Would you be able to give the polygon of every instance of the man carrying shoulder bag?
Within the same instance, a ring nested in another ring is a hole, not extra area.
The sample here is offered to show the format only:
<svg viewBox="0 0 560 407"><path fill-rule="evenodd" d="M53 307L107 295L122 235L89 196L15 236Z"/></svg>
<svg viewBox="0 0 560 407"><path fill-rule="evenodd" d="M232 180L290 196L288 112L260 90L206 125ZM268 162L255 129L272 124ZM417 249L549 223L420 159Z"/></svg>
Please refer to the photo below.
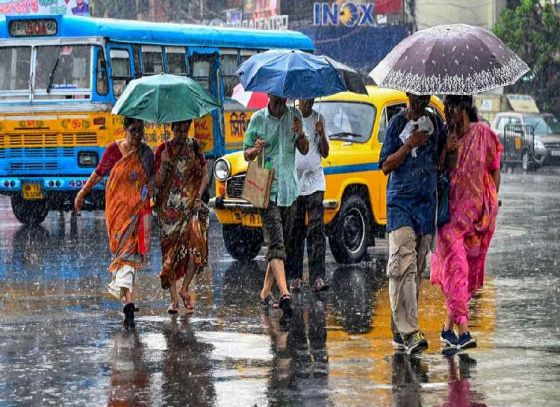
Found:
<svg viewBox="0 0 560 407"><path fill-rule="evenodd" d="M290 247L287 241L291 235L294 216L294 203L298 195L298 183L295 168L296 147L301 154L307 154L309 147L309 142L303 131L301 115L297 109L286 106L286 99L269 94L269 103L267 107L256 112L252 117L244 137L244 158L248 161L253 161L261 154L266 145L265 167L272 169L274 175L270 191L270 201L268 207L259 209L263 225L263 229L268 246L266 275L260 296L261 302L265 307L281 308L286 319L292 316L291 298L286 281L284 262L286 258L286 247ZM282 295L279 302L273 298L271 292L275 280Z"/></svg>

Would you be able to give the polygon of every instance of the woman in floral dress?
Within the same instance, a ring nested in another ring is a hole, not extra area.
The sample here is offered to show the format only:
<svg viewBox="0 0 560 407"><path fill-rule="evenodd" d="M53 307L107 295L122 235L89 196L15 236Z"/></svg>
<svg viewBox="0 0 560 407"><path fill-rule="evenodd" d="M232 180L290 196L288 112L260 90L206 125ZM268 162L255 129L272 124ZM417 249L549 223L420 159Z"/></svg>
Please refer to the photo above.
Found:
<svg viewBox="0 0 560 407"><path fill-rule="evenodd" d="M168 312L175 315L178 311L178 295L182 300L187 312L192 312L194 308L189 291L189 286L195 274L202 269L207 262L207 228L208 210L201 200L208 183L208 176L205 158L197 141L187 135L192 121L183 121L172 124L174 139L159 146L156 152L156 184L158 188L156 207L162 253L162 270L160 274L162 289L170 289L171 301ZM181 289L177 293L177 281L183 277Z"/></svg>

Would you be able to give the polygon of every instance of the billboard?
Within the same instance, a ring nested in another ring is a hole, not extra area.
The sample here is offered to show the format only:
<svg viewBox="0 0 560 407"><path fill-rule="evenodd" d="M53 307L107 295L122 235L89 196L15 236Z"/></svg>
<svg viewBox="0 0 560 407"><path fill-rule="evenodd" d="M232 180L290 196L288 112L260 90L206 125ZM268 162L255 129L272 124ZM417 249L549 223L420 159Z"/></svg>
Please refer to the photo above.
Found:
<svg viewBox="0 0 560 407"><path fill-rule="evenodd" d="M244 19L251 19L255 20L261 18L275 16L280 14L280 0L245 0L243 9Z"/></svg>
<svg viewBox="0 0 560 407"><path fill-rule="evenodd" d="M0 15L52 15L69 14L86 16L90 16L89 4L89 0L0 0Z"/></svg>

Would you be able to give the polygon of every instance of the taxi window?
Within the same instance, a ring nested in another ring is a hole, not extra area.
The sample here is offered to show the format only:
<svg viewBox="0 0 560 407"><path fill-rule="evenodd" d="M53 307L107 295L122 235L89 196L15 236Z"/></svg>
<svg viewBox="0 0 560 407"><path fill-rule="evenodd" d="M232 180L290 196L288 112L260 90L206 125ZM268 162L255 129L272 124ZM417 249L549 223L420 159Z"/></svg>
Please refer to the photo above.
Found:
<svg viewBox="0 0 560 407"><path fill-rule="evenodd" d="M381 119L379 127L378 138L379 142L383 143L389 124L390 120L397 114L402 110L406 108L406 103L400 103L392 105L385 107L382 112Z"/></svg>
<svg viewBox="0 0 560 407"><path fill-rule="evenodd" d="M376 115L376 110L375 106L366 103L352 102L325 101L314 104L314 110L324 117L327 134L331 140L340 140L361 143L365 143L370 139Z"/></svg>

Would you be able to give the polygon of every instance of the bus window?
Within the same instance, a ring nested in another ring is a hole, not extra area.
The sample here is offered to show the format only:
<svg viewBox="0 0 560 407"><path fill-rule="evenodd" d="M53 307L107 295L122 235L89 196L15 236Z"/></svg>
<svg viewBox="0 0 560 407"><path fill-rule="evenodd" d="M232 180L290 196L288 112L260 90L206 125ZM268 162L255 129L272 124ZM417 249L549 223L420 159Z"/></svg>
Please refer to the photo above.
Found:
<svg viewBox="0 0 560 407"><path fill-rule="evenodd" d="M97 74L96 75L96 88L97 94L101 95L105 95L108 93L107 72L107 68L105 59L103 51L101 47L96 47L97 54L96 69Z"/></svg>
<svg viewBox="0 0 560 407"><path fill-rule="evenodd" d="M240 65L247 60L252 56L258 53L254 50L241 50L240 53L240 58L239 65Z"/></svg>
<svg viewBox="0 0 560 407"><path fill-rule="evenodd" d="M130 56L128 50L120 49L111 49L110 53L111 61L112 72L113 92L116 97L120 96L124 90L127 84L131 78L130 69Z"/></svg>
<svg viewBox="0 0 560 407"><path fill-rule="evenodd" d="M62 91L66 90L85 89L89 90L91 87L91 64L92 46L88 45L65 45L63 46L40 46L36 47L36 62L35 89L40 90L46 90L48 94L52 90Z"/></svg>
<svg viewBox="0 0 560 407"><path fill-rule="evenodd" d="M139 45L133 45L134 66L134 76L135 78L139 78L142 76L142 72L140 60L141 48Z"/></svg>
<svg viewBox="0 0 560 407"><path fill-rule="evenodd" d="M224 96L229 98L232 94L233 88L240 82L235 74L238 66L238 54L236 50L221 50L221 69L222 79L224 91Z"/></svg>
<svg viewBox="0 0 560 407"><path fill-rule="evenodd" d="M31 56L31 47L0 47L0 94L7 91L24 90L29 90L29 83Z"/></svg>
<svg viewBox="0 0 560 407"><path fill-rule="evenodd" d="M214 58L214 55L202 54L193 54L190 58L190 69L191 77L198 82L203 87L208 90L210 86L210 75L211 62Z"/></svg>
<svg viewBox="0 0 560 407"><path fill-rule="evenodd" d="M186 60L185 55L186 53L184 48L174 47L166 47L165 52L166 50L167 67L168 73L172 74L181 75L187 75L187 71Z"/></svg>
<svg viewBox="0 0 560 407"><path fill-rule="evenodd" d="M142 46L143 71L143 75L147 76L162 73L163 71L162 52L161 47L151 46Z"/></svg>

